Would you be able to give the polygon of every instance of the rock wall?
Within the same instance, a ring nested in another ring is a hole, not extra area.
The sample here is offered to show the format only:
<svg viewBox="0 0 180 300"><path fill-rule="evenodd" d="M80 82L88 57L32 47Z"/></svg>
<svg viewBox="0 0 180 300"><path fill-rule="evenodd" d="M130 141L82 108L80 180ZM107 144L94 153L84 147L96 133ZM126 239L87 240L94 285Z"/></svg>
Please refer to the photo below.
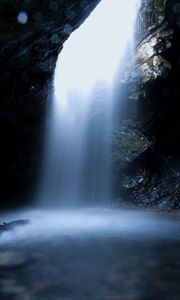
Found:
<svg viewBox="0 0 180 300"><path fill-rule="evenodd" d="M145 207L158 207L164 209L180 208L180 154L180 104L179 100L180 88L179 82L180 70L180 62L179 58L180 48L180 5L179 1L173 0L166 1L160 0L142 0L137 25L138 31L136 34L136 62L134 70L126 70L122 85L123 89L126 90L126 104L129 108L133 107L134 114L129 115L127 112L119 121L121 133L125 136L122 138L116 138L116 143L113 142L114 152L119 155L115 156L116 185L117 194L127 199L133 204ZM117 150L117 144L120 149L124 148L125 156L123 156L123 152Z"/></svg>
<svg viewBox="0 0 180 300"><path fill-rule="evenodd" d="M68 38L72 31L76 29L85 19L95 7L100 0L29 0L1 0L0 3L0 134L1 138L0 157L0 195L1 205L13 204L18 205L30 198L39 174L41 160L43 140L46 124L46 112L51 99L53 76L57 58L63 46L64 41Z"/></svg>

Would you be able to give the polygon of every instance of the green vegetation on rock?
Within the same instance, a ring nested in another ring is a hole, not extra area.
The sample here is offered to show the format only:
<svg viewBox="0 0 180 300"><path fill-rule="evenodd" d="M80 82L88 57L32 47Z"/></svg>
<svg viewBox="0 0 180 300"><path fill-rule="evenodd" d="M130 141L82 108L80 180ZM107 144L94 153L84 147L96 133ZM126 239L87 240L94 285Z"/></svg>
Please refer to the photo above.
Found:
<svg viewBox="0 0 180 300"><path fill-rule="evenodd" d="M121 149L125 151L136 151L142 147L144 146L144 138L133 134L129 134L129 135L126 136L128 137L123 138L121 142Z"/></svg>

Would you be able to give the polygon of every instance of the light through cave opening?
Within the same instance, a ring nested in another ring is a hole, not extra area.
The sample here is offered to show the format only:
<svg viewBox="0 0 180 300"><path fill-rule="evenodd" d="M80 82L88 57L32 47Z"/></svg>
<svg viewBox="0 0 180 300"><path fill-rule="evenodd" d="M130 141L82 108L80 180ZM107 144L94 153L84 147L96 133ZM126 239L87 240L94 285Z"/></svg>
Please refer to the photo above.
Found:
<svg viewBox="0 0 180 300"><path fill-rule="evenodd" d="M130 0L126 1L120 0L103 0L89 17L69 38L66 42L58 60L55 73L55 94L50 113L50 122L45 151L45 156L42 180L40 188L40 198L44 205L50 205L54 207L61 205L70 206L85 205L103 205L108 203L111 198L112 191L111 176L111 145L109 137L112 129L113 120L114 96L113 98L115 74L123 64L124 55L128 48L132 46L133 38L134 23L138 8L138 0Z"/></svg>

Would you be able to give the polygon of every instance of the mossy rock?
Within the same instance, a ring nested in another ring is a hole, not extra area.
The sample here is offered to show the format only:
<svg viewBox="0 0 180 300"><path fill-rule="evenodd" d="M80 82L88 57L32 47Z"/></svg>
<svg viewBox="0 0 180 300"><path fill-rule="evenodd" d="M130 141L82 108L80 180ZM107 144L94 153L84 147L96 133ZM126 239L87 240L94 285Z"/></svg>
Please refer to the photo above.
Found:
<svg viewBox="0 0 180 300"><path fill-rule="evenodd" d="M138 91L129 96L129 99L132 100L138 101L139 100L143 98L144 100L146 97L146 91Z"/></svg>
<svg viewBox="0 0 180 300"><path fill-rule="evenodd" d="M112 159L114 163L120 163L120 165L124 166L124 164L132 162L135 159L148 148L151 144L151 143L148 139L142 132L139 128L134 128L127 125L126 126L122 125L117 128L115 128L112 134L111 140L113 151Z"/></svg>
<svg viewBox="0 0 180 300"><path fill-rule="evenodd" d="M141 137L131 134L129 134L129 135L121 140L121 148L125 151L133 151L137 150L142 147L144 146L144 139L145 138Z"/></svg>

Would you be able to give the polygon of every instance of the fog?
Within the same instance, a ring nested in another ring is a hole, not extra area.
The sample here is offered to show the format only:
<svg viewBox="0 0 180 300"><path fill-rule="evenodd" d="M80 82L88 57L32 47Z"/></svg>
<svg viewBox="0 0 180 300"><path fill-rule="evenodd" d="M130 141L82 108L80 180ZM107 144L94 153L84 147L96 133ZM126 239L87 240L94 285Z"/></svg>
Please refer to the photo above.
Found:
<svg viewBox="0 0 180 300"><path fill-rule="evenodd" d="M11 242L26 244L34 242L48 241L57 238L58 242L65 237L99 237L97 238L106 237L117 237L119 238L124 237L136 239L137 238L141 239L148 238L167 238L174 239L179 238L178 219L176 224L176 219L172 220L170 216L167 218L165 214L161 216L156 213L145 212L103 208L88 208L90 209L66 210L30 210L7 214L9 213L3 214L3 220L7 222L17 219L29 219L30 223L24 226L18 227L11 231L4 232L1 238L1 244Z"/></svg>

